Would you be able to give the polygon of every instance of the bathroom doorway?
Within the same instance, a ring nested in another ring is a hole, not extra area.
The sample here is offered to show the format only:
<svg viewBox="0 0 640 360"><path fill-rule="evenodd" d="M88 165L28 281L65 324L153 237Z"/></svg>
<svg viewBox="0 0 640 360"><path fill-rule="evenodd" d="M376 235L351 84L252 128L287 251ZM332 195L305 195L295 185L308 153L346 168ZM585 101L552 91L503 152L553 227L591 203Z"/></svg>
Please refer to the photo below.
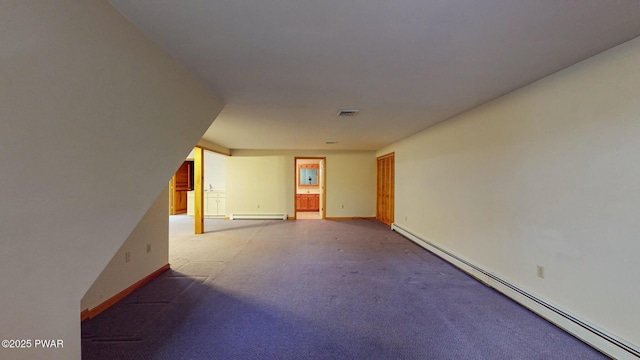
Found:
<svg viewBox="0 0 640 360"><path fill-rule="evenodd" d="M325 173L326 158L314 157L295 157L295 219L325 219L325 214L326 196L325 191L326 171Z"/></svg>

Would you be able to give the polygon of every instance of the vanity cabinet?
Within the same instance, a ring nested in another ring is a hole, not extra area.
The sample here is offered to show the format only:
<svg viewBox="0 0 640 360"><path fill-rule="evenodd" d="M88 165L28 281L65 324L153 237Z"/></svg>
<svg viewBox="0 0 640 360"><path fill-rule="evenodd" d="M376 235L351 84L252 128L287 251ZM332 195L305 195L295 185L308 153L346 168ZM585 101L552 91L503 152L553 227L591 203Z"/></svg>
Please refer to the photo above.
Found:
<svg viewBox="0 0 640 360"><path fill-rule="evenodd" d="M320 207L319 200L319 194L296 194L296 211L319 211Z"/></svg>
<svg viewBox="0 0 640 360"><path fill-rule="evenodd" d="M204 191L204 217L225 217L226 213L226 201L224 192L214 191ZM194 216L194 192L189 190L187 200L187 214L190 216Z"/></svg>
<svg viewBox="0 0 640 360"><path fill-rule="evenodd" d="M225 195L220 193L205 192L205 216L216 217L225 217Z"/></svg>

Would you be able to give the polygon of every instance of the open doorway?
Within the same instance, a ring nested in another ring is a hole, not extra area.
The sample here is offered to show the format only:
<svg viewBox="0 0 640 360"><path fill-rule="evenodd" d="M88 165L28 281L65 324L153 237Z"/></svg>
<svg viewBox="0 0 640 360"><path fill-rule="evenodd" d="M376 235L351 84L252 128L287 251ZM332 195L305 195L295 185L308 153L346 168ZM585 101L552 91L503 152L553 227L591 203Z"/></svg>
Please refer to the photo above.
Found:
<svg viewBox="0 0 640 360"><path fill-rule="evenodd" d="M188 181L189 185L181 195L180 202L176 201L177 196L169 196L170 209L169 213L171 218L177 216L187 217L192 218L196 234L204 233L205 223L204 219L208 223L207 227L211 227L214 219L226 219L226 159L228 155L223 154L200 147L195 147L185 159L183 166L181 168L188 164ZM200 206L196 206L197 201L196 196L197 187L195 183L199 175L201 177L200 188L202 203ZM179 177L175 175L170 183L170 193L177 188L174 184ZM199 149L201 154L200 165L199 171L196 171L198 167L198 161L196 161L196 150ZM196 216L196 207L200 216Z"/></svg>
<svg viewBox="0 0 640 360"><path fill-rule="evenodd" d="M169 189L170 192L169 197L169 214L174 215L187 213L187 196L188 192L193 190L194 182L194 162L191 160L185 160L181 166L176 172L170 180Z"/></svg>
<svg viewBox="0 0 640 360"><path fill-rule="evenodd" d="M204 149L203 154L203 167L202 171L203 177L202 183L203 189L203 206L202 213L204 218L226 218L226 161L227 155L221 154ZM195 209L194 202L195 195L194 191L188 192L187 211L188 216L195 216ZM193 159L193 151L188 155Z"/></svg>
<svg viewBox="0 0 640 360"><path fill-rule="evenodd" d="M326 201L325 188L325 183L326 179L325 168L326 158L306 157L295 157L295 219L325 219L325 205Z"/></svg>

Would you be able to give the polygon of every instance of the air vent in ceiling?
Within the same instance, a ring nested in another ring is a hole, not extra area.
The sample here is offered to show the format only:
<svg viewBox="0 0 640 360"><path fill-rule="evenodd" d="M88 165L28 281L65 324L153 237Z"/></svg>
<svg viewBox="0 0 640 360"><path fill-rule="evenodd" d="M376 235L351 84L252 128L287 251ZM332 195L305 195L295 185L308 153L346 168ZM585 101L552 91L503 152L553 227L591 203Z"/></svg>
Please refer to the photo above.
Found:
<svg viewBox="0 0 640 360"><path fill-rule="evenodd" d="M338 111L338 116L343 117L347 116L348 117L353 117L358 115L360 111L361 110L349 109L343 109Z"/></svg>

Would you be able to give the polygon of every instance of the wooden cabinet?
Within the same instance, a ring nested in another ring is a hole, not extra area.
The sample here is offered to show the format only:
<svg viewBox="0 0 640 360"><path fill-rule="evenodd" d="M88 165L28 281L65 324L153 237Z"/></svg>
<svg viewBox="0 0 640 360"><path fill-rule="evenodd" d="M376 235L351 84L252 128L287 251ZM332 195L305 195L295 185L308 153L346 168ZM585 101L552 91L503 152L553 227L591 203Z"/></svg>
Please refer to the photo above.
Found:
<svg viewBox="0 0 640 360"><path fill-rule="evenodd" d="M319 194L296 194L296 211L319 211L320 207Z"/></svg>
<svg viewBox="0 0 640 360"><path fill-rule="evenodd" d="M193 188L193 161L185 161L171 179L170 184L170 197L169 201L170 215L179 214L187 212L187 191L192 190Z"/></svg>
<svg viewBox="0 0 640 360"><path fill-rule="evenodd" d="M205 195L205 216L212 217L225 217L225 194L206 192Z"/></svg>
<svg viewBox="0 0 640 360"><path fill-rule="evenodd" d="M224 192L208 191L204 191L204 217L226 217L226 201ZM190 191L188 194L187 209L187 213L190 217L194 215L194 192Z"/></svg>
<svg viewBox="0 0 640 360"><path fill-rule="evenodd" d="M188 191L193 190L193 161L184 161L181 166L175 174L175 191Z"/></svg>

